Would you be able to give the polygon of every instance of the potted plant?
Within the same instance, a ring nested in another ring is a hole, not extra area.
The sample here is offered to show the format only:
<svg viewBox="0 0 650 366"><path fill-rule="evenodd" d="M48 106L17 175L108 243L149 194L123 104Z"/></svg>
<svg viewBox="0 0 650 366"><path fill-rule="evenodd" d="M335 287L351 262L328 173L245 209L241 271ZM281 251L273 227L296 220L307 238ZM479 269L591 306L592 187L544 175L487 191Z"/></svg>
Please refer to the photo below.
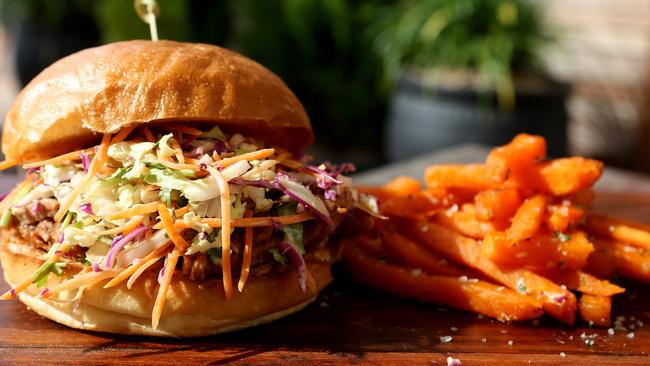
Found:
<svg viewBox="0 0 650 366"><path fill-rule="evenodd" d="M468 142L496 145L506 143L515 133L524 132L542 134L549 142L549 152L553 155L563 154L566 149L566 115L565 101L569 88L545 75L540 64L540 52L554 40L543 20L543 10L539 2L524 0L404 0L392 6L381 8L374 26L375 34L374 47L382 59L387 80L396 82L391 100L386 133L387 158L392 161L443 147Z"/></svg>
<svg viewBox="0 0 650 366"><path fill-rule="evenodd" d="M381 128L377 122L382 120L385 114L386 94L377 87L381 70L381 63L364 31L372 21L375 7L393 2L390 0L281 0L275 1L253 0L233 1L236 18L242 20L232 40L242 53L262 63L280 76L299 97L310 117L317 140L308 152L319 160L330 160L334 162L354 161L359 170L383 163Z"/></svg>

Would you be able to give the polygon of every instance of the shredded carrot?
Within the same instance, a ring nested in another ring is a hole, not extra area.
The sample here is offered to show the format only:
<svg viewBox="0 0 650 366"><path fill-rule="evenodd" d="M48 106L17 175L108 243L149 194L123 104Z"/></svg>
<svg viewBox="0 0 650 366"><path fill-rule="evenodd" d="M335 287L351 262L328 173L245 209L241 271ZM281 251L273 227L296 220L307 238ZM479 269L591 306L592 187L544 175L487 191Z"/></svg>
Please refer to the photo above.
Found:
<svg viewBox="0 0 650 366"><path fill-rule="evenodd" d="M221 160L217 161L213 164L220 167L227 167L239 161L243 160L247 160L249 161L254 160L258 160L266 158L274 154L276 149L263 149L256 151L235 156Z"/></svg>
<svg viewBox="0 0 650 366"><path fill-rule="evenodd" d="M113 220L129 218L136 215L144 215L152 213L157 211L160 201L150 202L152 203L143 204L139 204L127 209L114 213L107 217L108 220Z"/></svg>
<svg viewBox="0 0 650 366"><path fill-rule="evenodd" d="M76 289L83 286L89 286L93 284L108 278L114 277L118 272L119 274L119 269L111 269L98 272L85 272L78 275L68 280L57 285L50 289L46 292L41 295L41 297L46 298L63 291Z"/></svg>
<svg viewBox="0 0 650 366"><path fill-rule="evenodd" d="M186 133L191 135L198 136L204 133L200 130L193 127L176 125L169 128L172 130L179 132Z"/></svg>
<svg viewBox="0 0 650 366"><path fill-rule="evenodd" d="M63 218L77 197L86 190L91 180L103 165L104 161L106 160L106 156L109 145L111 135L106 133L103 137L99 148L92 161L87 174L83 181L78 184L69 195L65 197L61 203L59 209L54 217L55 222L60 222Z"/></svg>
<svg viewBox="0 0 650 366"><path fill-rule="evenodd" d="M211 166L207 166L207 170L216 178L220 191L221 215L222 222L221 229L222 259L221 257L223 284L226 297L228 299L232 298L234 293L233 289L230 256L231 213L231 203L229 186L222 174L218 170Z"/></svg>
<svg viewBox="0 0 650 366"><path fill-rule="evenodd" d="M157 153L158 162L163 165L172 169L183 170L195 170L193 171L199 170L199 167L195 165L189 164L174 163L166 159L162 154L161 150L158 150Z"/></svg>
<svg viewBox="0 0 650 366"><path fill-rule="evenodd" d="M80 160L82 153L90 153L94 150L92 149L84 149L71 152L60 155L56 157L40 161L28 163L22 166L26 169L33 168L45 165L54 165L63 163L69 161L73 161Z"/></svg>
<svg viewBox="0 0 650 366"><path fill-rule="evenodd" d="M127 289L131 289L136 280L140 277L140 275L150 267L161 259L166 254L159 254L159 255L153 258L152 258L145 262L138 268L136 270L129 278L127 282Z"/></svg>
<svg viewBox="0 0 650 366"><path fill-rule="evenodd" d="M178 217L182 216L186 213L190 211L190 210L189 206L185 206L181 208L175 210L175 216Z"/></svg>
<svg viewBox="0 0 650 366"><path fill-rule="evenodd" d="M301 214L282 216L259 217L232 219L230 226L234 228L239 227L255 227L272 226L274 222L284 225L294 224L315 219L315 216L310 213L299 213ZM213 228L217 228L222 227L222 219L218 218L204 218L199 220L200 224L205 224ZM174 227L178 229L186 229L191 228L183 219L175 220ZM163 225L159 223L152 228L157 229L162 229Z"/></svg>
<svg viewBox="0 0 650 366"><path fill-rule="evenodd" d="M6 292L1 296L0 295L0 300L10 300L16 297L18 293L22 292L24 290L31 285L34 281L34 277L32 276L10 290ZM67 246L59 250L55 251L53 255L42 264L45 264L55 262L59 260L71 247Z"/></svg>
<svg viewBox="0 0 650 366"><path fill-rule="evenodd" d="M201 164L199 160L192 158L185 157L185 161L186 163L198 166Z"/></svg>
<svg viewBox="0 0 650 366"><path fill-rule="evenodd" d="M238 284L238 288L239 292L242 292L249 275L252 258L253 240L253 228L248 226L245 230L244 248L243 261L240 274L240 278ZM245 217L248 218L252 216L252 211L248 210L245 213Z"/></svg>
<svg viewBox="0 0 650 366"><path fill-rule="evenodd" d="M123 236L130 233L134 230L142 223L144 219L144 215L139 215L135 217L134 218L134 219L128 222L128 224L123 227L122 236L123 234Z"/></svg>
<svg viewBox="0 0 650 366"><path fill-rule="evenodd" d="M179 144L174 140L171 141L171 146L175 151L175 155L177 159L180 164L184 164L185 162L185 158L182 150Z"/></svg>
<svg viewBox="0 0 650 366"><path fill-rule="evenodd" d="M167 234L174 244L176 248L184 252L189 246L188 244L176 230L174 226L174 221L164 203L160 203L157 208L159 215L160 220Z"/></svg>
<svg viewBox="0 0 650 366"><path fill-rule="evenodd" d="M185 164L175 163L165 160L159 160L159 163L169 168L179 170L191 170L196 171L200 169L196 166L191 164Z"/></svg>
<svg viewBox="0 0 650 366"><path fill-rule="evenodd" d="M134 229L141 223L144 217L139 215L134 217L131 221L128 222L123 226L94 233L93 234L97 236L110 235L114 235L127 232L128 233Z"/></svg>
<svg viewBox="0 0 650 366"><path fill-rule="evenodd" d="M171 244L171 240L165 244L159 248L153 251L144 257L138 262L133 264L125 269L108 282L103 288L107 288L115 286L122 282L128 278L149 260L158 256L165 252Z"/></svg>
<svg viewBox="0 0 650 366"><path fill-rule="evenodd" d="M111 141L111 144L113 144L124 141L129 134L134 130L136 126L134 124L133 126L127 127L122 129L115 135Z"/></svg>
<svg viewBox="0 0 650 366"><path fill-rule="evenodd" d="M0 162L0 171L5 170L12 167L17 165L18 163L19 162L13 159L7 159L5 160Z"/></svg>
<svg viewBox="0 0 650 366"><path fill-rule="evenodd" d="M157 295L152 313L152 328L157 329L167 295L175 269L180 253L179 249L175 248L168 256L164 266L164 273Z"/></svg>
<svg viewBox="0 0 650 366"><path fill-rule="evenodd" d="M155 142L155 138L149 129L145 127L144 129L143 127L143 132L147 141L150 142Z"/></svg>
<svg viewBox="0 0 650 366"><path fill-rule="evenodd" d="M101 174L110 176L111 175L117 171L117 169L111 167L105 166L98 171L101 173Z"/></svg>

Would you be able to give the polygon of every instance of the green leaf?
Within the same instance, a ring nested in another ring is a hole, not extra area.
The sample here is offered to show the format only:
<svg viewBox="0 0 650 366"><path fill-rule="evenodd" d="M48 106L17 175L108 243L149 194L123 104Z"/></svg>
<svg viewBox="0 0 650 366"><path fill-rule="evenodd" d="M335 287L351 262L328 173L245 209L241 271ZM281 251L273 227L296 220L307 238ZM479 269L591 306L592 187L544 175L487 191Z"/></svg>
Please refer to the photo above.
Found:
<svg viewBox="0 0 650 366"><path fill-rule="evenodd" d="M297 207L297 203L295 202L290 202L292 203L283 204L279 206L278 205L277 212L279 216L284 216L295 215L296 213Z"/></svg>
<svg viewBox="0 0 650 366"><path fill-rule="evenodd" d="M149 162L145 162L145 164L148 168L153 169L151 168L158 169L165 169L167 168L163 165L159 163Z"/></svg>
<svg viewBox="0 0 650 366"><path fill-rule="evenodd" d="M219 248L212 248L207 251L207 252L209 256L213 258L218 258L220 261L222 257L222 250Z"/></svg>
<svg viewBox="0 0 650 366"><path fill-rule="evenodd" d="M284 254L280 253L279 249L275 248L269 250L269 253L271 253L273 257L273 259L281 264L285 265L288 264L288 260L285 256Z"/></svg>
<svg viewBox="0 0 650 366"><path fill-rule="evenodd" d="M559 232L554 232L555 236L562 242L566 242L570 240L571 240L571 235Z"/></svg>
<svg viewBox="0 0 650 366"><path fill-rule="evenodd" d="M285 239L296 246L299 250L301 255L305 254L303 239L303 225L301 223L288 225L283 226L282 229L285 235Z"/></svg>
<svg viewBox="0 0 650 366"><path fill-rule="evenodd" d="M62 268L66 267L66 263L60 262L50 262L42 265L36 272L33 277L32 282L36 284L38 288L44 286L48 279L50 273L53 273L58 276L64 275L63 274Z"/></svg>
<svg viewBox="0 0 650 366"><path fill-rule="evenodd" d="M65 230L70 223L73 217L74 213L70 211L68 211L61 225L61 231Z"/></svg>
<svg viewBox="0 0 650 366"><path fill-rule="evenodd" d="M166 204L168 208L173 208L172 199L171 194L172 196L172 189L170 188L162 187L159 192L159 195L162 201L162 202Z"/></svg>
<svg viewBox="0 0 650 366"><path fill-rule="evenodd" d="M2 213L2 215L0 218L0 227L5 228L6 228L9 226L12 217L11 212L9 209L5 209Z"/></svg>
<svg viewBox="0 0 650 366"><path fill-rule="evenodd" d="M220 230L217 230L215 229L208 235L206 239L210 242L214 242L217 238L220 232Z"/></svg>
<svg viewBox="0 0 650 366"><path fill-rule="evenodd" d="M61 269L66 267L66 263L60 262L54 263L54 266L52 267L52 271L55 275L59 276L63 275L63 270Z"/></svg>
<svg viewBox="0 0 650 366"><path fill-rule="evenodd" d="M301 255L304 255L305 253L303 238L303 225L299 223L296 224L284 225L282 229L285 235L284 240L285 240L295 245L299 250ZM295 215L296 213L297 203L293 203L285 204L278 207L277 211L280 216Z"/></svg>
<svg viewBox="0 0 650 366"><path fill-rule="evenodd" d="M200 135L201 138L211 138L219 140L224 141L227 139L225 135L219 128L215 126L210 130Z"/></svg>
<svg viewBox="0 0 650 366"><path fill-rule="evenodd" d="M130 171L131 169L131 167L119 167L110 177L109 175L108 179L116 179L120 178Z"/></svg>

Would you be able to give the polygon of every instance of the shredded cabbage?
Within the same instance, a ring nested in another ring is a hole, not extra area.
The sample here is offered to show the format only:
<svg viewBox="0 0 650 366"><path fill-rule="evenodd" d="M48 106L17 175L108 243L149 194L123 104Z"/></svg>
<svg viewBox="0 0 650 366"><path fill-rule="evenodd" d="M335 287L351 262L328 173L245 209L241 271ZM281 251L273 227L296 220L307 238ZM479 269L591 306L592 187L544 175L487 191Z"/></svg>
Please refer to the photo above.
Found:
<svg viewBox="0 0 650 366"><path fill-rule="evenodd" d="M43 183L49 186L54 187L58 186L61 182L70 181L74 175L78 173L78 169L73 165L45 165L43 171L42 175L43 179Z"/></svg>
<svg viewBox="0 0 650 366"><path fill-rule="evenodd" d="M94 233L81 229L77 228L73 226L69 226L63 230L63 235L64 239L62 243L64 245L78 245L84 247L89 247L94 246L97 242L97 237Z"/></svg>
<svg viewBox="0 0 650 366"><path fill-rule="evenodd" d="M209 225L200 222L200 217L194 212L190 211L183 215L183 221L189 226L195 230L200 233L205 232L209 234L212 230Z"/></svg>
<svg viewBox="0 0 650 366"><path fill-rule="evenodd" d="M216 248L221 248L221 235L222 231L220 229L215 231L218 234L215 236L209 236L211 235L201 237L201 235L198 235L198 240L194 241L185 253L185 255L190 255L201 252L206 252L211 249Z"/></svg>
<svg viewBox="0 0 650 366"><path fill-rule="evenodd" d="M169 146L169 141L173 139L173 134L170 133L161 137L158 142L158 147L160 150L162 156L165 157L171 157L175 155L175 150L171 148L170 144Z"/></svg>
<svg viewBox="0 0 650 366"><path fill-rule="evenodd" d="M224 134L219 128L215 126L210 130L200 135L199 137L204 138L211 138L216 139L221 141L225 141L226 140L226 136Z"/></svg>
<svg viewBox="0 0 650 366"><path fill-rule="evenodd" d="M214 198L219 197L220 191L217 183L213 177L209 176L202 179L191 180L176 171L169 169L150 169L149 174L144 177L146 183L166 188L180 190L185 197L191 201L206 201Z"/></svg>

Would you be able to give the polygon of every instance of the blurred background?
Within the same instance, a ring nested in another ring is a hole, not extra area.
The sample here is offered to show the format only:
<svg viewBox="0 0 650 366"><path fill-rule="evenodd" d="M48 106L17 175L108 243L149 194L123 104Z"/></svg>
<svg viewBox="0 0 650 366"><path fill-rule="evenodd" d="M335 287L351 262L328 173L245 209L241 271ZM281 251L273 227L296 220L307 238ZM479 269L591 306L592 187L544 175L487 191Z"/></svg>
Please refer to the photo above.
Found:
<svg viewBox="0 0 650 366"><path fill-rule="evenodd" d="M310 152L318 160L353 161L361 170L465 143L492 145L506 142L515 134L523 131L546 135L552 155L577 154L599 158L617 167L650 172L650 52L650 0L256 0L157 0L161 10L157 25L162 39L211 43L237 50L270 68L284 79L304 104L318 137ZM132 0L0 0L0 115L4 116L17 92L41 70L59 58L83 48L120 40L149 37L149 29L134 12Z"/></svg>

